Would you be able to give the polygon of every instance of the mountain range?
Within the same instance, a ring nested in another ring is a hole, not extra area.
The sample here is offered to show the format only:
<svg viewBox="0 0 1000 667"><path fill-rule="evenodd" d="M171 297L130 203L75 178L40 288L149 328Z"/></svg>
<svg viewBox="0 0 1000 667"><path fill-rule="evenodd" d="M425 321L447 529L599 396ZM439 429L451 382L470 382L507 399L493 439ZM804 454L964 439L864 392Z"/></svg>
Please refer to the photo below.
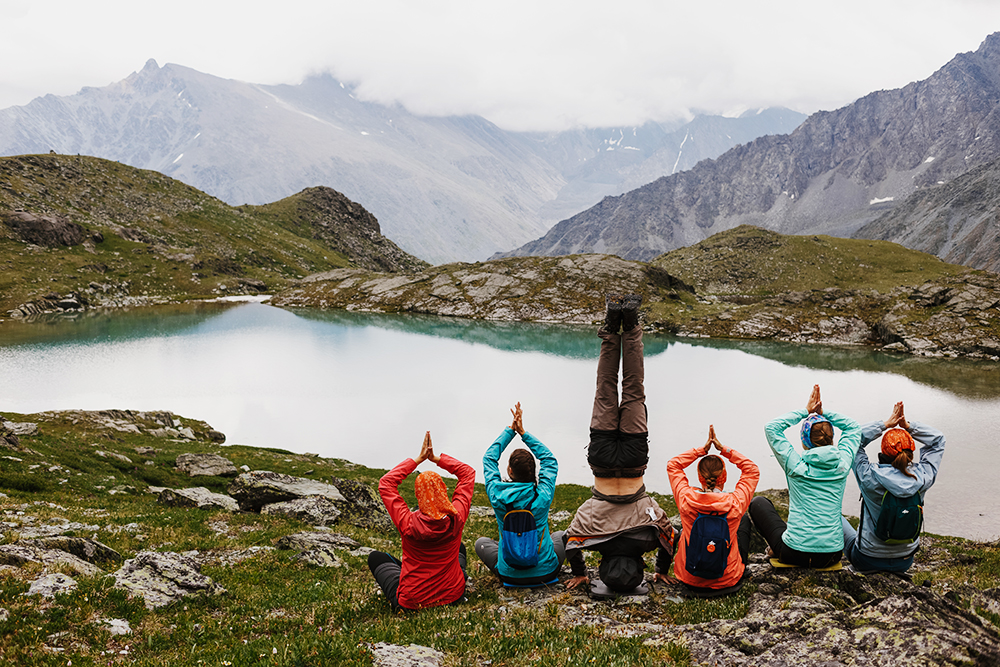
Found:
<svg viewBox="0 0 1000 667"><path fill-rule="evenodd" d="M984 194L989 173L983 172L974 188L947 184L976 167L1000 160L1000 32L988 36L977 51L958 55L928 78L896 90L876 91L840 109L815 113L788 135L760 137L700 163L689 170L666 175L620 196L607 197L595 206L558 223L542 237L504 255L558 255L585 252L613 253L628 259L649 260L666 251L691 245L719 232L745 223L786 234L826 234L845 237L854 235L895 241L979 268L998 268L996 217L973 193ZM959 201L948 198L961 190ZM936 192L931 205L927 192Z"/></svg>
<svg viewBox="0 0 1000 667"><path fill-rule="evenodd" d="M586 129L545 133L508 132L477 116L427 117L415 115L398 105L390 106L358 100L351 87L327 75L309 77L299 85L260 85L224 79L171 63L161 67L151 59L141 70L109 86L85 88L70 97L43 96L26 105L0 110L0 155L48 153L91 155L161 172L234 205L271 203L312 186L329 186L365 207L377 218L384 234L410 253L432 262L481 259L536 238L558 221L584 210L608 195L617 195L662 175L683 170L760 135L791 132L806 116L786 109L750 111L737 118L698 116L687 122L647 123L641 127Z"/></svg>

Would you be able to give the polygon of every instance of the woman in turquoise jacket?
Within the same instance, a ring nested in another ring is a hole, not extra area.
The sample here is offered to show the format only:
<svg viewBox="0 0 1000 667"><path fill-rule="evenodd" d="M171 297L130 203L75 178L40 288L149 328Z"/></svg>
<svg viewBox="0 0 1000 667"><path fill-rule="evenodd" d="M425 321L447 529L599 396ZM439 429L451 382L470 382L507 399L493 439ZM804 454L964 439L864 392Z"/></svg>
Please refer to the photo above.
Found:
<svg viewBox="0 0 1000 667"><path fill-rule="evenodd" d="M845 544L845 554L853 566L861 572L881 571L904 572L910 568L919 545L919 535L910 543L889 544L874 533L881 513L884 495L887 491L900 499L919 495L922 504L923 495L935 482L945 448L945 436L940 431L915 421L910 423L905 417L903 403L898 402L888 420L869 423L862 428L861 446L856 455L853 468L862 496L860 535L844 518L842 522ZM864 447L881 436L883 440L878 465L873 465ZM914 440L921 444L918 462L913 462Z"/></svg>
<svg viewBox="0 0 1000 667"><path fill-rule="evenodd" d="M842 506L846 480L861 439L861 429L856 421L832 412L823 412L819 386L815 384L805 410L790 412L768 423L765 429L768 444L785 473L789 492L789 511L787 524L782 520L771 502L761 496L751 502L749 512L754 525L768 544L772 552L781 562L793 565L822 568L831 566L841 560L844 546L842 520ZM785 436L785 430L800 422L804 453L798 453ZM841 430L841 437L835 446L833 426Z"/></svg>
<svg viewBox="0 0 1000 667"><path fill-rule="evenodd" d="M512 425L506 428L487 450L483 460L486 491L501 530L500 541L485 537L478 538L475 545L476 553L487 566L506 586L515 587L539 586L557 582L561 564L565 556L564 531L550 535L548 524L549 509L554 495L558 465L552 452L523 428L521 407L519 403L511 411L514 416ZM534 517L539 541L537 565L527 568L516 568L506 562L503 552L502 535L505 514L510 510L529 509ZM507 473L511 480L506 482L501 477L498 463L502 454L517 433L529 450L518 449L511 453ZM537 457L539 465L537 485L535 481L534 461Z"/></svg>

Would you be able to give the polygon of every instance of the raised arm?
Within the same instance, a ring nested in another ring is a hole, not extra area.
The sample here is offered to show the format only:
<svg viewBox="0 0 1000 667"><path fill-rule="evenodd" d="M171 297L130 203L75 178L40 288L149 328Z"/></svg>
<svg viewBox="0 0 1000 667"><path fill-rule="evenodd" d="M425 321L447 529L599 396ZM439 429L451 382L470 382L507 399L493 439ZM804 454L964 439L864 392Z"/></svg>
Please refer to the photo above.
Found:
<svg viewBox="0 0 1000 667"><path fill-rule="evenodd" d="M510 427L506 427L493 443L489 446L484 455L483 460L483 464L485 483L487 495L492 503L497 485L502 483L502 479L499 467L499 461L503 452L512 440L515 434L514 430Z"/></svg>
<svg viewBox="0 0 1000 667"><path fill-rule="evenodd" d="M398 488L402 481L415 470L418 464L414 459L407 458L383 476L379 482L378 490L391 519L401 534L407 534L409 530L411 514L408 506L399 493Z"/></svg>
<svg viewBox="0 0 1000 667"><path fill-rule="evenodd" d="M919 461L913 465L923 474L924 482L921 492L926 491L934 483L942 460L946 442L944 434L936 429L916 421L911 421L909 431L915 440L921 444L919 455Z"/></svg>
<svg viewBox="0 0 1000 667"><path fill-rule="evenodd" d="M775 456L778 463L786 473L801 461L801 456L790 443L785 435L785 430L805 419L809 412L803 409L787 413L769 422L765 427L765 434L768 444Z"/></svg>
<svg viewBox="0 0 1000 667"><path fill-rule="evenodd" d="M555 492L556 480L558 472L558 463L556 458L546 446L529 432L525 431L521 435L522 440L539 462L538 481L538 487L539 497L546 497L550 503Z"/></svg>

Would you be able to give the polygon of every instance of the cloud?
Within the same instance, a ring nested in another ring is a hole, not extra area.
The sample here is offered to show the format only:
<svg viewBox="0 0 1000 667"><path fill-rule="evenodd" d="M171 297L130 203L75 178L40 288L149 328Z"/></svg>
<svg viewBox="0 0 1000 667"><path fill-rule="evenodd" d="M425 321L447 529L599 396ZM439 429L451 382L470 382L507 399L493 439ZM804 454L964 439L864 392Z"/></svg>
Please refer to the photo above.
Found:
<svg viewBox="0 0 1000 667"><path fill-rule="evenodd" d="M185 65L214 75L261 83L297 83L310 73L328 72L355 85L362 99L402 103L417 114L479 114L508 129L559 129L576 126L625 125L685 116L695 109L719 113L745 108L782 105L806 112L842 106L873 90L898 87L926 77L960 51L974 50L1000 21L1000 4L977 0L939 1L849 0L826 4L786 0L676 2L671 0L567 1L382 0L209 3L184 0L152 5L117 0L0 2L6 37L0 44L0 62L19 63L0 72L0 107L26 103L33 95L71 94L84 85L103 85L124 78L150 58Z"/></svg>

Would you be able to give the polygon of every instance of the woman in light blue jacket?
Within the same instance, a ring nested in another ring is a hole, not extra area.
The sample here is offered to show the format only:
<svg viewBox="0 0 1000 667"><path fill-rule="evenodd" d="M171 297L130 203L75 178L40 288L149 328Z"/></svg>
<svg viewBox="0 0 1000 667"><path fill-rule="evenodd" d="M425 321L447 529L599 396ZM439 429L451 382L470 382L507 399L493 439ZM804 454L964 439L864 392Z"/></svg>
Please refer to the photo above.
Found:
<svg viewBox="0 0 1000 667"><path fill-rule="evenodd" d="M507 587L535 587L557 582L561 564L565 557L564 530L550 535L548 524L549 509L554 496L558 466L556 459L548 448L523 428L521 407L519 403L511 411L514 416L511 426L507 427L487 450L483 460L486 490L500 529L500 541L481 536L475 543L476 554ZM510 510L529 509L533 515L539 540L537 562L534 566L517 568L508 563L504 557L502 528L505 514ZM517 433L529 449L517 449L511 453L507 473L511 481L503 481L499 468L500 457ZM535 457L539 464L537 484L534 471Z"/></svg>
<svg viewBox="0 0 1000 667"><path fill-rule="evenodd" d="M886 492L902 499L919 495L921 506L923 495L935 482L945 448L945 436L939 431L918 422L908 422L904 415L903 403L895 403L892 415L885 422L875 421L863 426L861 444L854 460L853 470L862 494L860 534L843 518L842 523L847 558L856 569L862 572L880 571L903 572L910 568L919 545L919 535L910 543L889 544L875 534ZM872 464L864 447L879 437L883 438L878 465ZM918 462L913 463L914 440L921 445Z"/></svg>
<svg viewBox="0 0 1000 667"><path fill-rule="evenodd" d="M787 524L782 520L771 502L763 497L754 497L749 510L752 521L776 557L785 564L819 568L829 567L840 561L843 551L842 506L847 477L861 439L861 428L854 420L829 411L823 412L819 386L815 384L805 410L791 412L769 422L765 428L768 444L785 473L789 492L789 511ZM804 453L797 452L785 436L785 430L800 422ZM841 437L834 446L834 427L840 429Z"/></svg>

